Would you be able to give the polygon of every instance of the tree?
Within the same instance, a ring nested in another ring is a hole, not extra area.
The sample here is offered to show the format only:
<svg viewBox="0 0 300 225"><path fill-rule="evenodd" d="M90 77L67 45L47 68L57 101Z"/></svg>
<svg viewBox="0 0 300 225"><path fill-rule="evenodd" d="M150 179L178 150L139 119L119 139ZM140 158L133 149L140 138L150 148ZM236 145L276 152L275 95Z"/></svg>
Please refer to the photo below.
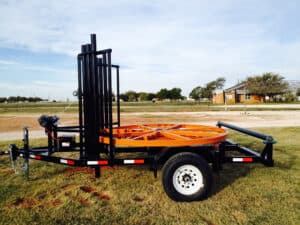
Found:
<svg viewBox="0 0 300 225"><path fill-rule="evenodd" d="M190 97L191 97L196 100L199 100L203 98L207 98L207 99L211 100L213 96L213 92L217 89L219 89L223 88L225 81L226 81L225 78L221 77L215 80L208 83L203 87L199 86L195 87L190 93Z"/></svg>
<svg viewBox="0 0 300 225"><path fill-rule="evenodd" d="M292 102L296 101L296 96L290 91L286 91L288 92L284 93L283 98L284 96L284 101L287 102Z"/></svg>
<svg viewBox="0 0 300 225"><path fill-rule="evenodd" d="M128 96L126 94L122 93L120 95L120 99L121 99L125 102L129 101L128 100Z"/></svg>
<svg viewBox="0 0 300 225"><path fill-rule="evenodd" d="M161 89L160 90L157 94L157 96L160 100L167 99L169 98L169 94L167 89L165 88Z"/></svg>
<svg viewBox="0 0 300 225"><path fill-rule="evenodd" d="M268 72L261 75L253 76L252 77L248 77L245 82L246 89L252 94L257 94L255 95L261 96L265 99L266 95L272 98L276 95L285 93L287 91L288 87L288 82L284 81L284 77L281 76L281 75L269 72Z"/></svg>
<svg viewBox="0 0 300 225"><path fill-rule="evenodd" d="M128 91L124 94L128 96L128 101L133 102L138 100L138 95L135 91L129 90L131 91Z"/></svg>
<svg viewBox="0 0 300 225"><path fill-rule="evenodd" d="M206 90L204 92L204 96L210 100L212 99L213 95L213 93L215 90L223 88L225 81L226 81L225 78L221 77L215 80L208 83L207 83L205 88Z"/></svg>
<svg viewBox="0 0 300 225"><path fill-rule="evenodd" d="M218 89L222 89L226 80L224 77L221 77L217 78L217 79L206 84L206 86L208 89L212 89L214 90Z"/></svg>
<svg viewBox="0 0 300 225"><path fill-rule="evenodd" d="M178 88L174 87L176 88L171 88L173 89L169 90L169 98L172 100L178 100L183 98L182 94L181 96L182 89Z"/></svg>
<svg viewBox="0 0 300 225"><path fill-rule="evenodd" d="M3 103L7 101L7 98L5 97L0 97L0 103Z"/></svg>
<svg viewBox="0 0 300 225"><path fill-rule="evenodd" d="M150 101L152 101L155 97L156 99L156 94L152 93L148 93L148 95L147 100Z"/></svg>
<svg viewBox="0 0 300 225"><path fill-rule="evenodd" d="M300 88L298 88L296 92L296 96L300 96Z"/></svg>
<svg viewBox="0 0 300 225"><path fill-rule="evenodd" d="M181 94L182 90L179 88L175 88L177 87L173 88L169 90L165 88L160 89L160 91L155 95L161 100L165 99L176 100L181 99L184 97Z"/></svg>
<svg viewBox="0 0 300 225"><path fill-rule="evenodd" d="M194 99L196 100L200 100L200 99L204 98L203 91L204 93L203 87L199 86L195 87L190 93L189 96Z"/></svg>
<svg viewBox="0 0 300 225"><path fill-rule="evenodd" d="M148 100L148 96L149 94L145 92L142 92L137 95L139 95L138 99L139 97L139 101L147 101Z"/></svg>

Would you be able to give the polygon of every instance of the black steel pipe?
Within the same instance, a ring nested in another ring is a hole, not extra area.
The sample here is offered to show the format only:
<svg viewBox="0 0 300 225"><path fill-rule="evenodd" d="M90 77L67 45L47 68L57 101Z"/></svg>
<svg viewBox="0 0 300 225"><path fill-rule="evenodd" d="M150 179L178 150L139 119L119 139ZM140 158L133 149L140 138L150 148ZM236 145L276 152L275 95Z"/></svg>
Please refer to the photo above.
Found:
<svg viewBox="0 0 300 225"><path fill-rule="evenodd" d="M86 158L88 154L87 150L88 146L87 142L89 141L86 138L88 134L85 132L87 132L88 120L88 89L88 79L87 72L88 74L87 63L87 58L88 58L86 54L85 54L81 56L82 60L82 84L83 100L82 104L83 102L82 108L83 106L83 123L84 131L82 135L83 139L83 141L82 143L84 147L82 153L81 158ZM82 46L82 53L84 53L88 51L87 46L87 44Z"/></svg>
<svg viewBox="0 0 300 225"><path fill-rule="evenodd" d="M104 83L103 87L104 95L103 94L104 100L104 124L109 123L108 120L108 94L107 81L108 83L107 78L107 66L103 66L103 85ZM103 57L103 64L106 65L107 61L107 54L104 54Z"/></svg>
<svg viewBox="0 0 300 225"><path fill-rule="evenodd" d="M96 52L97 50L96 35L97 34L91 34L91 47L92 47L91 51Z"/></svg>
<svg viewBox="0 0 300 225"><path fill-rule="evenodd" d="M218 121L217 126L220 127L226 127L239 132L255 137L261 139L265 141L270 142L274 141L272 137L255 131L250 130L243 128L230 124L220 121Z"/></svg>
<svg viewBox="0 0 300 225"><path fill-rule="evenodd" d="M82 109L83 105L83 92L82 87L83 89L82 78L82 61L81 57L78 56L77 58L78 68L78 94L77 92L78 96L79 118L79 129L80 137L79 135L80 151L80 158L82 158L84 157L83 146L83 107ZM83 50L83 47L82 48Z"/></svg>
<svg viewBox="0 0 300 225"><path fill-rule="evenodd" d="M98 88L99 94L98 98L99 102L99 121L99 129L103 129L104 127L104 120L103 115L104 115L103 98L103 72L102 63L102 59L98 58L97 60L98 76L99 74L98 81Z"/></svg>
<svg viewBox="0 0 300 225"><path fill-rule="evenodd" d="M119 128L120 126L120 92L119 77L119 67L116 67L116 73L117 79L116 77L117 81L116 79L117 85L116 83L117 87L117 91L116 95L117 101L117 123Z"/></svg>
<svg viewBox="0 0 300 225"><path fill-rule="evenodd" d="M114 149L113 132L113 123L112 106L112 81L111 64L111 53L108 53L107 61L108 67L108 97L109 115L109 132L110 144L109 151L110 155L110 159L114 159Z"/></svg>

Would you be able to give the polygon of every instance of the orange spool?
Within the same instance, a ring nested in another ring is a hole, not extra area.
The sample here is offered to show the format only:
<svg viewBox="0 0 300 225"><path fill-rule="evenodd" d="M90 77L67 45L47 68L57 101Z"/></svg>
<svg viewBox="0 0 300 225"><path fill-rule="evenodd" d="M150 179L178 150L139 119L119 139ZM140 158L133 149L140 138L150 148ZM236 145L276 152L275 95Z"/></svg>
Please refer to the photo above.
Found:
<svg viewBox="0 0 300 225"><path fill-rule="evenodd" d="M210 126L200 125L178 124L146 124L144 125L136 125L122 126L117 128L113 128L113 137L114 143L116 147L172 147L193 146L209 144L215 144L224 141L227 137L227 131L221 128ZM99 137L100 143L109 144L110 140L108 136L103 135ZM104 133L109 131L108 129L104 129Z"/></svg>

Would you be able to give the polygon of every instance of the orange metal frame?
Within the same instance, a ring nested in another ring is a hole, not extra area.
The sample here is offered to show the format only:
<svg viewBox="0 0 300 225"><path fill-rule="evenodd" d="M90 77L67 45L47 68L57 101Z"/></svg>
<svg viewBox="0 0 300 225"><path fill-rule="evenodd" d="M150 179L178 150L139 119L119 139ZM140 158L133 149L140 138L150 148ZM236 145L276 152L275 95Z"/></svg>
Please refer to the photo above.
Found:
<svg viewBox="0 0 300 225"><path fill-rule="evenodd" d="M113 137L114 143L116 147L171 147L194 146L208 144L213 144L218 143L224 141L227 137L227 131L221 128L210 126L199 125L177 124L146 124L144 125L135 125L123 126L113 129ZM110 140L108 136L104 135L99 137L99 143L110 144ZM104 133L109 133L109 129L106 129L101 132Z"/></svg>

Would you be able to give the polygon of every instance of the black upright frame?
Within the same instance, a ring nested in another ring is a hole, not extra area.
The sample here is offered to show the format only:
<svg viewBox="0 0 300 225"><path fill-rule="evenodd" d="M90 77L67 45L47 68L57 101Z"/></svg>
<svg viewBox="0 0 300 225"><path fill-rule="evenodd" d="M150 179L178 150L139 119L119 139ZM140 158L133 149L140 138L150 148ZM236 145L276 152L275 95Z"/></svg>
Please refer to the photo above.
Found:
<svg viewBox="0 0 300 225"><path fill-rule="evenodd" d="M119 66L111 64L111 56L112 50L108 49L97 51L96 36L95 34L91 34L91 44L86 44L81 46L81 53L77 56L78 70L78 89L79 113L80 155L82 159L93 160L99 160L99 153L108 153L111 160L113 160L115 154L113 138L113 126L115 125L120 126L120 122L119 75ZM112 104L113 100L112 73L112 68L114 68L116 72L116 91L117 113L116 123L113 120L113 108ZM109 135L110 144L106 145L99 143L99 135Z"/></svg>

